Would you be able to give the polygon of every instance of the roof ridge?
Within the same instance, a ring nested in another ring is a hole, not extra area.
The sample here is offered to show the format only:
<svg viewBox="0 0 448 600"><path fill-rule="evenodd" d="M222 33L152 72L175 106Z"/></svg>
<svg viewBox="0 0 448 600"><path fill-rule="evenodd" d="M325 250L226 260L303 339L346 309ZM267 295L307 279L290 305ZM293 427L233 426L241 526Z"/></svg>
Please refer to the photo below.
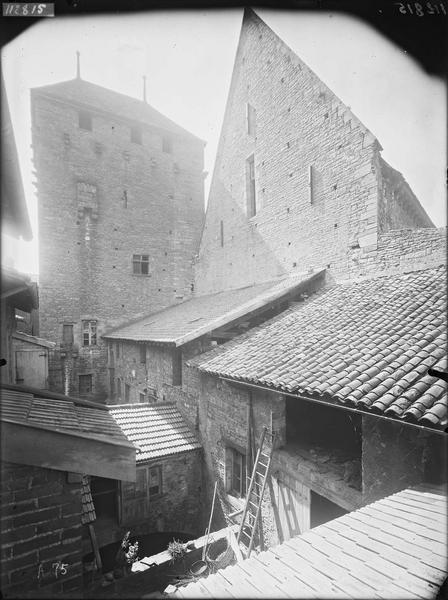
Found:
<svg viewBox="0 0 448 600"><path fill-rule="evenodd" d="M107 93L129 103L139 104L140 107L149 113L152 111L154 115L179 132L196 139L204 143L206 142L165 115L147 102L133 96L103 86L85 79L75 78L70 79L32 88L31 89L32 94L49 94L54 97L61 98L61 94L57 94L57 91L63 89L68 86L90 86L93 93L97 92ZM87 101L81 102L88 106L99 109L106 112L116 114L114 111L103 106L99 107ZM136 117L130 115L125 118L143 123L146 122ZM71 99L63 97L68 101L75 104L80 103L75 99ZM162 128L170 129L154 122L154 126Z"/></svg>

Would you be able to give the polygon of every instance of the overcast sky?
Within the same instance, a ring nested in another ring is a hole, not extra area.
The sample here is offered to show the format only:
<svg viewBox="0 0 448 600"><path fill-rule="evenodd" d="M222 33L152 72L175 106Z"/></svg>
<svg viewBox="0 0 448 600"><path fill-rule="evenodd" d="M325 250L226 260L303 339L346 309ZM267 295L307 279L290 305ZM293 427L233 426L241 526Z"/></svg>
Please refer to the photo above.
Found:
<svg viewBox="0 0 448 600"><path fill-rule="evenodd" d="M16 268L29 273L38 273L37 205L32 184L30 98L30 88L74 78L76 70L76 49L81 52L81 75L84 80L142 99L142 76L147 75L147 101L171 119L206 141L205 169L210 173L205 182L207 198L242 19L242 9L225 11L147 12L127 15L45 19L30 28L2 50L2 65L34 236L33 242L17 244L4 237L2 263L13 261ZM382 156L403 174L437 227L446 224L445 171L446 161L446 91L443 81L428 75L404 52L363 23L349 16L321 13L257 10L259 15L352 110L377 137L384 148Z"/></svg>

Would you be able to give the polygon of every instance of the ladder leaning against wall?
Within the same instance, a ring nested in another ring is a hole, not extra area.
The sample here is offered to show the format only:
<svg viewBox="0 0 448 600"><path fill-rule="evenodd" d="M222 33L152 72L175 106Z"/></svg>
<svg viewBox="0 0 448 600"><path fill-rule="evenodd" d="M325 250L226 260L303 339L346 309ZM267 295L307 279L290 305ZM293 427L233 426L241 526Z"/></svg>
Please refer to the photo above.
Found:
<svg viewBox="0 0 448 600"><path fill-rule="evenodd" d="M262 533L260 525L261 519L261 506L268 476L272 457L275 433L269 432L264 426L260 439L259 444L250 479L242 518L237 537L237 544L242 550L243 557L248 558L255 546L258 532L258 539L261 540ZM267 437L271 438L269 446L267 448Z"/></svg>

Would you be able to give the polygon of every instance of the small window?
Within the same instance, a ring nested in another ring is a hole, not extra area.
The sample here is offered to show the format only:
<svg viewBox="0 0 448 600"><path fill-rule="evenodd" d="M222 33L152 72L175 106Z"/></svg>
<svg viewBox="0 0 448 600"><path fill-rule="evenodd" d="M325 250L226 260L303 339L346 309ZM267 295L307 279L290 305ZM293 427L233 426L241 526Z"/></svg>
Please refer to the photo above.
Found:
<svg viewBox="0 0 448 600"><path fill-rule="evenodd" d="M220 241L221 247L224 247L224 223L221 219L220 224Z"/></svg>
<svg viewBox="0 0 448 600"><path fill-rule="evenodd" d="M130 394L131 388L129 384L125 383L125 403L129 403L130 401Z"/></svg>
<svg viewBox="0 0 448 600"><path fill-rule="evenodd" d="M133 273L140 275L149 275L149 255L133 255Z"/></svg>
<svg viewBox="0 0 448 600"><path fill-rule="evenodd" d="M144 393L140 393L139 395L139 399L140 403L145 403L146 401L146 395Z"/></svg>
<svg viewBox="0 0 448 600"><path fill-rule="evenodd" d="M228 493L240 497L244 497L246 493L246 456L232 447L226 447L226 489Z"/></svg>
<svg viewBox="0 0 448 600"><path fill-rule="evenodd" d="M121 400L122 394L122 383L121 378L117 378L117 399Z"/></svg>
<svg viewBox="0 0 448 600"><path fill-rule="evenodd" d="M123 193L123 204L124 208L128 208L128 195L127 190L124 190Z"/></svg>
<svg viewBox="0 0 448 600"><path fill-rule="evenodd" d="M79 394L80 396L87 395L91 393L92 393L93 389L92 374L87 374L85 375L79 375Z"/></svg>
<svg viewBox="0 0 448 600"><path fill-rule="evenodd" d="M120 356L120 344L118 341L116 344L116 354L117 360Z"/></svg>
<svg viewBox="0 0 448 600"><path fill-rule="evenodd" d="M256 111L254 107L248 103L247 104L247 133L251 136L255 137L256 133Z"/></svg>
<svg viewBox="0 0 448 600"><path fill-rule="evenodd" d="M134 143L142 145L142 132L140 127L136 126L132 127L131 128L131 142Z"/></svg>
<svg viewBox="0 0 448 600"><path fill-rule="evenodd" d="M176 348L173 350L172 361L172 386L182 386L182 352L181 348Z"/></svg>
<svg viewBox="0 0 448 600"><path fill-rule="evenodd" d="M79 114L79 128L91 131L92 129L92 118L91 114L87 111L80 111Z"/></svg>
<svg viewBox="0 0 448 600"><path fill-rule="evenodd" d="M140 356L140 363L142 364L146 364L146 347L144 344L140 344L139 348Z"/></svg>
<svg viewBox="0 0 448 600"><path fill-rule="evenodd" d="M162 470L160 466L152 467L148 470L149 478L149 487L148 485L149 493L149 497L160 495L162 492Z"/></svg>
<svg viewBox="0 0 448 600"><path fill-rule="evenodd" d="M172 140L171 138L167 136L163 136L162 139L162 148L163 152L168 153L172 153Z"/></svg>
<svg viewBox="0 0 448 600"><path fill-rule="evenodd" d="M83 334L83 346L91 346L97 344L97 321L90 320L82 322Z"/></svg>
<svg viewBox="0 0 448 600"><path fill-rule="evenodd" d="M251 155L246 162L246 174L247 196L247 213L249 218L253 217L257 213L256 198L256 190L254 156L255 155Z"/></svg>
<svg viewBox="0 0 448 600"><path fill-rule="evenodd" d="M63 324L62 338L63 340L64 345L72 345L74 340L73 331L73 324Z"/></svg>

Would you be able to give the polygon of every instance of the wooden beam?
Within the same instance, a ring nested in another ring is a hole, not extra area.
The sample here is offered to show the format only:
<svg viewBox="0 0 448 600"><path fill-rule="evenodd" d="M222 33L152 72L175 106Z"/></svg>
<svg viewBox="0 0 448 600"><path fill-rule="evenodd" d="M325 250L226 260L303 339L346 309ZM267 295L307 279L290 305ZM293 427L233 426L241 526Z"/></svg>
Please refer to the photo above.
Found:
<svg viewBox="0 0 448 600"><path fill-rule="evenodd" d="M136 469L135 448L125 445L121 446L96 439L74 435L68 432L37 428L28 425L2 421L1 426L1 455L3 461L65 471L75 472L124 481L136 481Z"/></svg>

